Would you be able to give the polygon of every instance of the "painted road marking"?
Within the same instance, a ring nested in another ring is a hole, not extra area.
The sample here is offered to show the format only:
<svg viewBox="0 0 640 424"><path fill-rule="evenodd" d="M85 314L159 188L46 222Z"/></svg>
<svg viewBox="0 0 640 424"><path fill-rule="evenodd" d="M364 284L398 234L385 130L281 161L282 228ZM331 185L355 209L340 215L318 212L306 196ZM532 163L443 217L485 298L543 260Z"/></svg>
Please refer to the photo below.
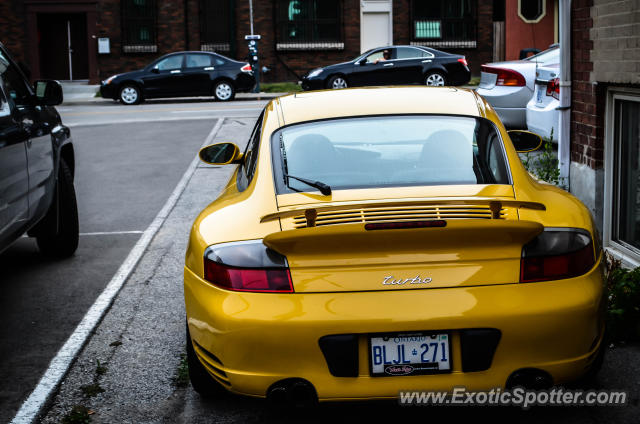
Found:
<svg viewBox="0 0 640 424"><path fill-rule="evenodd" d="M80 236L94 236L109 235L113 235L134 234L143 234L144 232L145 231L136 230L133 230L129 231L122 231L100 232L93 232L79 233Z"/></svg>
<svg viewBox="0 0 640 424"><path fill-rule="evenodd" d="M105 314L151 242L173 208L196 169L199 160L196 155L167 201L138 241L107 286L87 312L82 320L50 363L48 368L29 397L24 402L10 424L29 424L35 421L47 401L54 392L69 369L71 364L85 344L94 329ZM220 118L216 123L206 138L202 146L209 145L223 124L224 118Z"/></svg>

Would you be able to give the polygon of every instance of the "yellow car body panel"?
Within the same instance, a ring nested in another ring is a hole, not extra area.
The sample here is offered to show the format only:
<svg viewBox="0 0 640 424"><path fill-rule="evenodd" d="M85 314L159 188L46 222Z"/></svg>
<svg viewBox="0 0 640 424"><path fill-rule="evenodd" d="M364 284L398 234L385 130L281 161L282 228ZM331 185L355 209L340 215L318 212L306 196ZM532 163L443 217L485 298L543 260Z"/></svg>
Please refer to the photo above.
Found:
<svg viewBox="0 0 640 424"><path fill-rule="evenodd" d="M397 396L398 391L416 389L449 390L456 385L478 390L505 386L508 376L518 369L535 368L549 372L555 384L576 379L591 367L604 335L602 256L596 251L596 264L579 278L519 284L519 263L523 241L538 234L545 227L569 227L583 229L598 239L590 212L580 201L562 189L535 181L524 168L506 131L491 106L472 91L457 88L403 87L349 89L296 94L273 100L265 109L257 167L253 180L243 192L237 189L235 172L220 197L203 210L193 224L185 260L184 283L187 320L196 353L211 375L230 391L264 398L272 384L287 378L304 378L312 384L321 400L389 398ZM449 114L482 117L494 123L503 139L513 185L465 185L336 190L329 196L312 193L275 194L270 138L282 126L319 119L390 114ZM361 223L330 225L325 227L299 228L302 217L284 217L261 222L264 216L290 210L381 201L444 198L488 198L544 204L544 210L504 206L498 220L449 219L446 228L382 231L367 239ZM247 293L224 290L204 280L203 257L208 246L227 242L260 239L287 255L295 293ZM383 378L369 376L368 333L425 331L450 331L452 373ZM460 330L468 328L497 328L502 335L489 370L463 373L461 369ZM357 377L336 377L331 374L319 345L320 337L337 334L358 334L359 371ZM433 284L426 288L382 286L384 273L429 276ZM434 246L427 254L414 252L422 242ZM491 244L491 250L482 250L483 242ZM208 355L213 353L219 362L212 361ZM313 235L322 237L311 243Z"/></svg>

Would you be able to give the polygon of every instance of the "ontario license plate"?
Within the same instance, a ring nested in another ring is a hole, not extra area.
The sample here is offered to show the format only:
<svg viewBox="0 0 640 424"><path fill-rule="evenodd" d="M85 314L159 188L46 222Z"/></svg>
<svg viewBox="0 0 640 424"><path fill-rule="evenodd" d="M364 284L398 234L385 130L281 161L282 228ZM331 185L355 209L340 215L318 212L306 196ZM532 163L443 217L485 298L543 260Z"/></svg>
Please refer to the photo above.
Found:
<svg viewBox="0 0 640 424"><path fill-rule="evenodd" d="M404 333L377 335L373 335L369 337L371 372L371 376L397 376L442 373L451 371L450 346L450 335L446 333L435 333L420 332L416 333Z"/></svg>

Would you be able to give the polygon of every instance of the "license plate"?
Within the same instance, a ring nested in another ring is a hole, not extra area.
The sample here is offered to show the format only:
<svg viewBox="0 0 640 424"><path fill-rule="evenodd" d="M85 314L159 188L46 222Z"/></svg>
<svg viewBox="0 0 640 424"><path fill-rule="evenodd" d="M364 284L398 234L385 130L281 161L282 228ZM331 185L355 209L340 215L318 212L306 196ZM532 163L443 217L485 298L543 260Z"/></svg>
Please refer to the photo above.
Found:
<svg viewBox="0 0 640 424"><path fill-rule="evenodd" d="M419 332L417 333L405 333L374 335L369 337L371 373L372 376L397 376L442 373L451 371L450 348L450 333L435 333Z"/></svg>
<svg viewBox="0 0 640 424"><path fill-rule="evenodd" d="M543 89L543 86L538 85L540 86L536 87L538 88L537 93L537 103L542 103L543 101L543 95L546 94L546 88Z"/></svg>

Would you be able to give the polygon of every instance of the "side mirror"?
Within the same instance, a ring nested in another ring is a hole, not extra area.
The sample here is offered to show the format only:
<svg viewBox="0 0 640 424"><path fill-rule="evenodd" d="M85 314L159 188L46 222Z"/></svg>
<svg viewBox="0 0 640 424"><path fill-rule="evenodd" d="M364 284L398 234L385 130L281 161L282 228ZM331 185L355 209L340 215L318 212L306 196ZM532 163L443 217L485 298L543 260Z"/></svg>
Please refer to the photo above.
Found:
<svg viewBox="0 0 640 424"><path fill-rule="evenodd" d="M159 73L159 69L156 67L153 68L149 71L152 73L158 74Z"/></svg>
<svg viewBox="0 0 640 424"><path fill-rule="evenodd" d="M203 148L199 151L199 157L204 163L215 165L223 165L237 163L242 159L243 155L236 144L230 143L218 143L216 144L210 145Z"/></svg>
<svg viewBox="0 0 640 424"><path fill-rule="evenodd" d="M63 101L63 92L61 84L57 81L53 80L37 80L34 85L35 92L36 94L37 104L47 106L55 106L61 104Z"/></svg>
<svg viewBox="0 0 640 424"><path fill-rule="evenodd" d="M512 130L508 132L509 136L515 148L518 153L524 153L533 151L537 150L542 146L543 142L542 138L537 134L528 131L520 130Z"/></svg>

